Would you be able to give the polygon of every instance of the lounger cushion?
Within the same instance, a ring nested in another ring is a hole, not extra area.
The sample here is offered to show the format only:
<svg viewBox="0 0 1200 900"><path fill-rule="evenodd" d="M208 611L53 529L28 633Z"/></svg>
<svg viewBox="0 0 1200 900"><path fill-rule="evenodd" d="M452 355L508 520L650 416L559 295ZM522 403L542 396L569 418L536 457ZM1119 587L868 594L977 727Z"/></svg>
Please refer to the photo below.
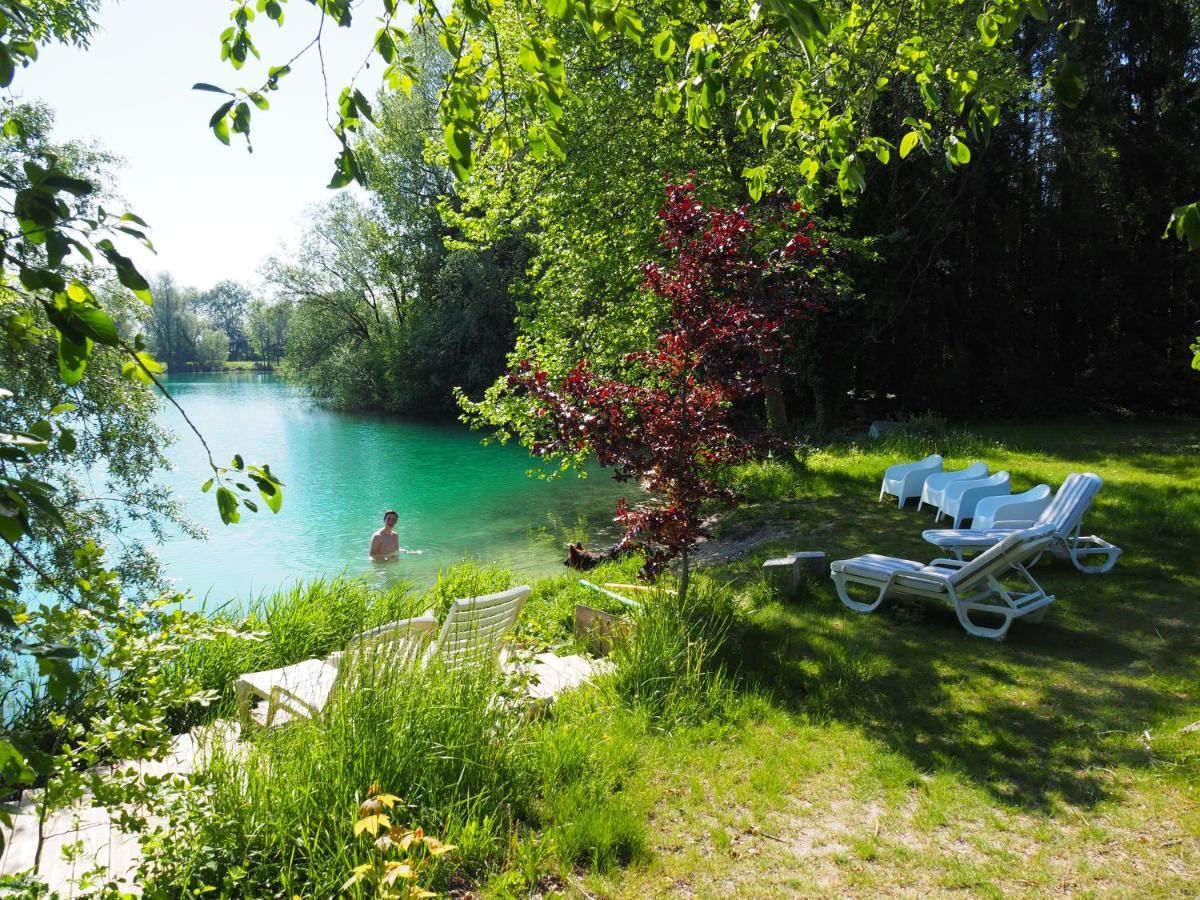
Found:
<svg viewBox="0 0 1200 900"><path fill-rule="evenodd" d="M988 547L1002 540L1009 535L1020 529L1012 528L996 528L976 531L971 529L930 529L923 532L922 536L928 542L940 547Z"/></svg>
<svg viewBox="0 0 1200 900"><path fill-rule="evenodd" d="M832 571L863 578L874 579L884 582L896 571L915 572L925 568L925 564L918 562L877 554L867 554L854 558L834 561L831 565Z"/></svg>

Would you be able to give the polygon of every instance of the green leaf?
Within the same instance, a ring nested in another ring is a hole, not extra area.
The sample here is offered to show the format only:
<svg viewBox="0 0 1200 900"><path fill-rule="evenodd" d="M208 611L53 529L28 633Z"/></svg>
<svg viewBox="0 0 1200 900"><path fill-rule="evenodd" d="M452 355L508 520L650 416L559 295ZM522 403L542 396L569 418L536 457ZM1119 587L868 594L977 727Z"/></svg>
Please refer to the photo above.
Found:
<svg viewBox="0 0 1200 900"><path fill-rule="evenodd" d="M1054 81L1054 90L1059 103L1068 108L1076 108L1082 100L1085 88L1083 69L1078 62L1065 59L1060 62Z"/></svg>
<svg viewBox="0 0 1200 900"><path fill-rule="evenodd" d="M223 486L218 486L216 494L217 503L220 516L224 524L236 523L240 521L240 515L238 511L238 500L235 494L229 489Z"/></svg>
<svg viewBox="0 0 1200 900"><path fill-rule="evenodd" d="M839 168L838 179L838 187L843 193L847 193L853 188L861 192L866 189L865 172L862 162L854 153L845 158Z"/></svg>
<svg viewBox="0 0 1200 900"><path fill-rule="evenodd" d="M1049 18L1049 14L1043 0L1025 0L1025 5L1030 15L1035 19L1042 22L1046 22Z"/></svg>
<svg viewBox="0 0 1200 900"><path fill-rule="evenodd" d="M92 341L85 336L82 341L77 341L61 330L57 332L58 344L58 352L57 357L61 377L66 385L73 386L81 380L86 369L92 348Z"/></svg>
<svg viewBox="0 0 1200 900"><path fill-rule="evenodd" d="M767 169L765 166L750 168L745 168L742 173L742 177L746 179L748 191L752 200L757 203L761 198L766 187Z"/></svg>
<svg viewBox="0 0 1200 900"><path fill-rule="evenodd" d="M245 465L243 457L239 454L235 454L231 464L233 469L240 471L244 469Z"/></svg>
<svg viewBox="0 0 1200 900"><path fill-rule="evenodd" d="M656 58L663 60L670 59L676 51L677 47L673 34L669 31L662 31L653 38L652 45L652 50Z"/></svg>
<svg viewBox="0 0 1200 900"><path fill-rule="evenodd" d="M232 92L209 83L198 82L192 85L192 90L204 91L222 94L230 96L234 96Z"/></svg>
<svg viewBox="0 0 1200 900"><path fill-rule="evenodd" d="M545 0L545 7L549 15L560 20L565 20L570 17L572 10L572 5L571 0Z"/></svg>
<svg viewBox="0 0 1200 900"><path fill-rule="evenodd" d="M108 346L116 346L120 340L115 323L111 317L101 309L94 306L78 304L71 304L68 314L74 317L80 326L79 330L98 343Z"/></svg>
<svg viewBox="0 0 1200 900"><path fill-rule="evenodd" d="M910 131L904 135L900 143L899 150L899 154L902 160L909 155L919 142L919 134L915 131Z"/></svg>
<svg viewBox="0 0 1200 900"><path fill-rule="evenodd" d="M15 73L15 66L8 48L2 43L0 43L0 87L6 88L10 86L13 80Z"/></svg>
<svg viewBox="0 0 1200 900"><path fill-rule="evenodd" d="M76 196L85 196L94 192L96 185L85 179L72 177L61 173L52 173L43 180L42 185L57 191L65 191Z"/></svg>
<svg viewBox="0 0 1200 900"><path fill-rule="evenodd" d="M210 478L204 482L201 487L202 492L207 493L212 487L214 483L214 478Z"/></svg>
<svg viewBox="0 0 1200 900"><path fill-rule="evenodd" d="M165 371L165 366L147 352L137 352L135 359L125 362L122 368L122 375L127 378L135 379L147 385L154 384L150 374L157 375Z"/></svg>
<svg viewBox="0 0 1200 900"><path fill-rule="evenodd" d="M947 157L950 162L955 165L967 165L971 159L971 151L966 143L955 136L950 136L948 140L947 149Z"/></svg>
<svg viewBox="0 0 1200 900"><path fill-rule="evenodd" d="M1174 209L1163 236L1167 237L1173 229L1178 240L1186 242L1189 250L1194 251L1200 249L1200 200L1198 202L1178 207Z"/></svg>
<svg viewBox="0 0 1200 900"><path fill-rule="evenodd" d="M450 122L444 129L444 141L451 158L461 162L469 158L471 153L470 133L456 122Z"/></svg>
<svg viewBox="0 0 1200 900"><path fill-rule="evenodd" d="M273 478L266 475L258 474L252 472L249 476L258 488L261 496L273 513L278 513L281 507L282 499L282 492L280 483Z"/></svg>
<svg viewBox="0 0 1200 900"><path fill-rule="evenodd" d="M981 36L982 41L984 45L990 47L994 46L999 36L1000 31L999 24L994 16L985 13L978 16L977 21L977 26Z"/></svg>

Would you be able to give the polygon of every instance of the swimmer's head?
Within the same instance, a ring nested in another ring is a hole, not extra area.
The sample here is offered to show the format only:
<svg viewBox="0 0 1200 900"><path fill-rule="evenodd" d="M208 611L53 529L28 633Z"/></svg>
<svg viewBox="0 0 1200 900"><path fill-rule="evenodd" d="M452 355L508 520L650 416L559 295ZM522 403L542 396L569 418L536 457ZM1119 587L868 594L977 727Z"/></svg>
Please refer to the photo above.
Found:
<svg viewBox="0 0 1200 900"><path fill-rule="evenodd" d="M394 510L388 509L383 515L383 521L385 525L394 526L398 520L398 513Z"/></svg>

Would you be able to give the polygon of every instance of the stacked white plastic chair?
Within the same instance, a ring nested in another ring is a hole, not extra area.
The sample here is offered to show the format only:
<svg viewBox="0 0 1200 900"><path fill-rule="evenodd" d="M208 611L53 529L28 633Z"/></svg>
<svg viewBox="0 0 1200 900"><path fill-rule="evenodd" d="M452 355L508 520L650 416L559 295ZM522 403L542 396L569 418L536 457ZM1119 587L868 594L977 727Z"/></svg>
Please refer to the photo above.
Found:
<svg viewBox="0 0 1200 900"><path fill-rule="evenodd" d="M1104 574L1113 568L1122 552L1120 548L1097 536L1081 534L1081 522L1103 484L1102 478L1092 473L1071 473L1052 500L1033 521L1007 518L1008 514L1002 510L987 529L930 529L923 533L924 539L940 549L954 553L961 560L965 551L983 550L996 544L1019 530L1033 526L1048 526L1052 528L1051 551L1070 560L1079 571L1089 574ZM1098 565L1089 564L1096 557L1100 557Z"/></svg>
<svg viewBox="0 0 1200 900"><path fill-rule="evenodd" d="M860 612L873 612L890 596L909 596L948 603L953 608L962 627L971 635L998 640L1005 638L1013 621L1019 617L1040 622L1045 610L1054 600L1029 573L1026 563L1043 552L1055 538L1052 524L1013 532L971 561L939 558L926 565L916 561L873 554L831 563L831 575L839 597L848 608ZM874 599L856 600L848 593L851 585L865 586L874 592ZM986 625L978 621L979 616L999 617L999 625Z"/></svg>
<svg viewBox="0 0 1200 900"><path fill-rule="evenodd" d="M953 520L953 527L958 528L964 519L973 518L977 502L986 498L1010 495L1010 477L1008 472L1002 471L984 478L970 478L953 481L944 489L937 516L938 521L944 514Z"/></svg>
<svg viewBox="0 0 1200 900"><path fill-rule="evenodd" d="M919 498L926 479L932 475L942 471L943 457L936 453L916 462L893 465L885 471L878 500L883 499L886 494L898 497L898 507L902 508L907 500Z"/></svg>
<svg viewBox="0 0 1200 900"><path fill-rule="evenodd" d="M971 521L971 530L981 530L994 527L997 521L1016 522L1024 521L1029 525L1033 525L1051 501L1052 491L1049 485L1042 483L1020 494L985 497L977 502Z"/></svg>
<svg viewBox="0 0 1200 900"><path fill-rule="evenodd" d="M984 478L988 476L988 467L986 463L976 462L960 470L939 473L930 475L925 481L923 485L918 506L919 511L926 505L931 505L940 511L944 498L946 489L951 485L959 481Z"/></svg>
<svg viewBox="0 0 1200 900"><path fill-rule="evenodd" d="M400 669L425 665L436 659L448 672L498 659L503 636L512 628L532 589L524 585L497 593L453 602L436 641L430 641L438 623L431 614L399 621L363 633L350 640L345 651L334 653L325 659L311 659L285 667L241 675L234 684L243 730L251 725L250 707L255 696L267 701L265 724L268 728L281 710L291 717L316 718L352 675L366 666Z"/></svg>

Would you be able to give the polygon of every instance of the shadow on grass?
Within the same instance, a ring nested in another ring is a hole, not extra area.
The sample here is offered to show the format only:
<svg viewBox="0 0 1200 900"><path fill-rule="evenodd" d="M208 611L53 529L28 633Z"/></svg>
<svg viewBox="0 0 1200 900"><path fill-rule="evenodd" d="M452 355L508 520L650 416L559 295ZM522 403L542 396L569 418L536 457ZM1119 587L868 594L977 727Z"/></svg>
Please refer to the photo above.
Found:
<svg viewBox="0 0 1200 900"><path fill-rule="evenodd" d="M813 720L849 723L909 760L917 772L955 771L1006 804L1033 812L1064 802L1090 809L1117 791L1113 768L1145 769L1156 762L1139 740L1142 731L1195 705L1194 677L1200 669L1200 596L1195 549L1200 543L1200 487L1186 479L1147 480L1159 467L1132 458L1124 470L1100 471L1107 482L1096 509L1085 521L1085 531L1101 533L1127 550L1116 570L1107 576L1087 576L1058 560L1040 564L1035 574L1058 599L1043 625L1015 624L1007 642L997 643L966 636L948 608L900 603L869 617L844 609L824 579L803 605L769 604L756 612L729 652L744 681L779 707ZM825 471L814 475L811 496L772 508L775 517L796 523L791 547L773 547L725 571L744 587L757 577L762 559L787 549L824 549L832 560L871 551L926 561L939 553L920 538L921 529L933 527L932 516L876 502L877 481L864 475ZM1065 460L1007 458L1005 467L1065 473L1079 457L1066 453Z"/></svg>

